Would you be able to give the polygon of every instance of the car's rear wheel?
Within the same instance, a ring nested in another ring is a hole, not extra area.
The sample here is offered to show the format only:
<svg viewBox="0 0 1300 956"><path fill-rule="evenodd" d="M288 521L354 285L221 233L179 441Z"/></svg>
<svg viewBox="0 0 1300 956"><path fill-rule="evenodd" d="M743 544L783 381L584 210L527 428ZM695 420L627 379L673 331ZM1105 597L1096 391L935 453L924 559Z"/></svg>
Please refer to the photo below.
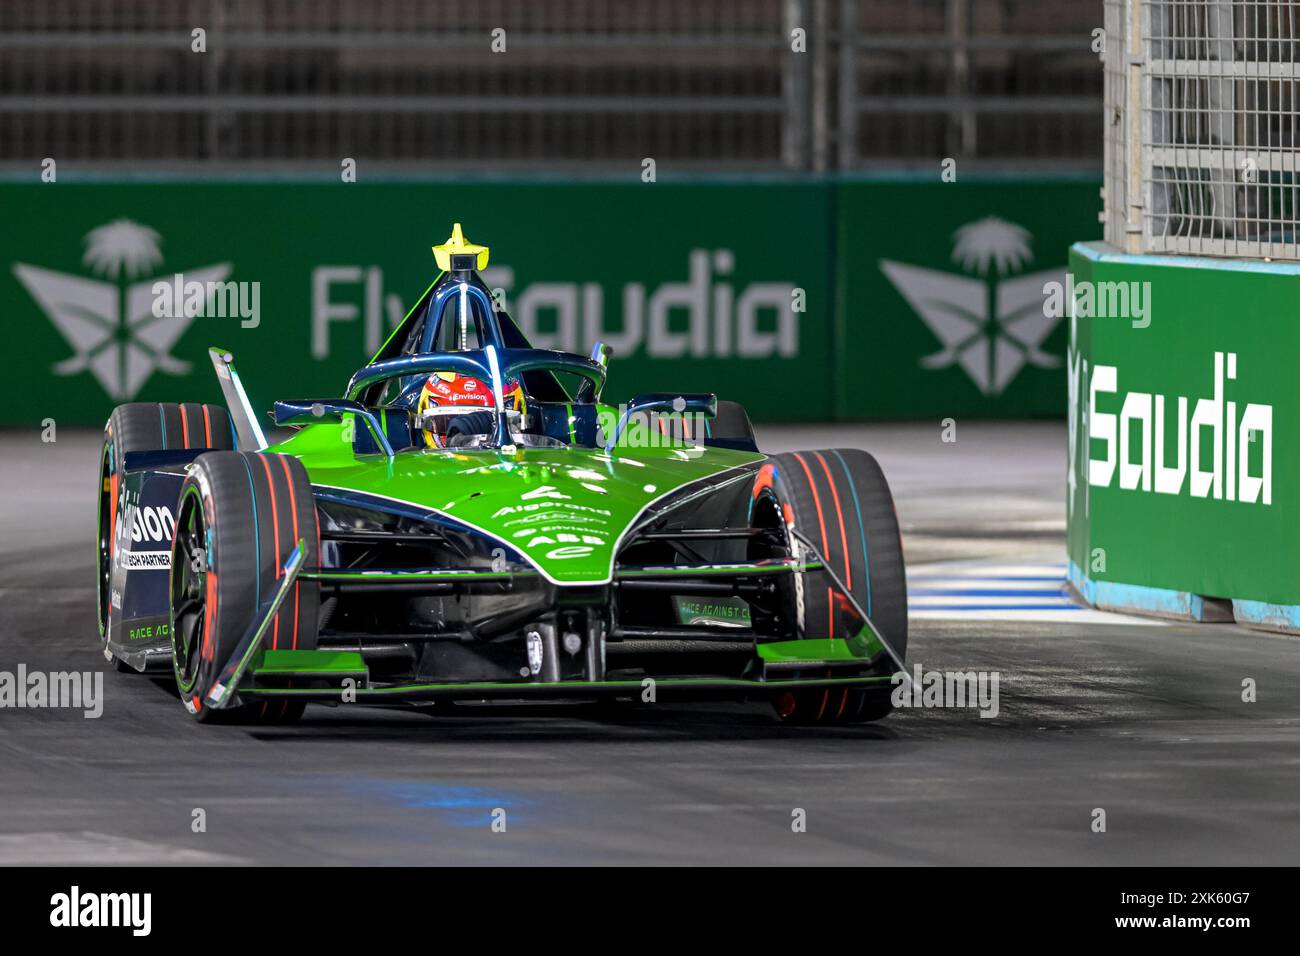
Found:
<svg viewBox="0 0 1300 956"><path fill-rule="evenodd" d="M894 504L885 476L872 456L857 448L776 454L760 470L755 490L771 495L783 521L811 540L901 660L907 647L907 598L902 546ZM782 692L772 701L779 718L802 723L851 723L880 719L892 710L888 683L879 689L813 689ZM792 583L789 615L799 638L849 637L842 617L835 612L842 599L826 575L809 574ZM801 546L795 541L790 547L797 553Z"/></svg>
<svg viewBox="0 0 1300 956"><path fill-rule="evenodd" d="M254 701L216 711L208 705L206 696L241 640L280 585L284 565L298 539L305 543L304 566L316 566L319 547L319 527L310 482L301 462L288 455L222 451L199 456L182 486L173 546L170 591L173 662L178 690L187 709L197 720L272 723L294 721L303 713L304 703L290 700ZM299 650L316 648L319 599L319 584L298 579L271 623L262 641L262 650Z"/></svg>
<svg viewBox="0 0 1300 956"><path fill-rule="evenodd" d="M97 617L101 639L108 640L112 616L111 579L120 503L121 480L125 470L125 456L130 453L187 449L233 449L231 425L227 411L222 406L193 404L153 403L132 403L115 407L106 425L100 459L97 518ZM114 664L120 669L129 669L115 658Z"/></svg>

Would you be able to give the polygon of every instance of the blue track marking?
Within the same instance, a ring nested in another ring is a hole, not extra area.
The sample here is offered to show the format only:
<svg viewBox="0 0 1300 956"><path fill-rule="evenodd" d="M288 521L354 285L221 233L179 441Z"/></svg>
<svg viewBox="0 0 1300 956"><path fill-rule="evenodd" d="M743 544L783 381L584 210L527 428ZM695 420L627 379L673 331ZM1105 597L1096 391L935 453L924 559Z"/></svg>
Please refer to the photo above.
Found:
<svg viewBox="0 0 1300 956"><path fill-rule="evenodd" d="M909 606L912 611L933 615L937 614L1017 617L1027 612L1058 612L1066 615L1085 609L1073 602L1066 590L1065 567L1054 565L1031 565L985 562L938 566L909 576Z"/></svg>
<svg viewBox="0 0 1300 956"><path fill-rule="evenodd" d="M955 589L922 587L920 588L909 588L909 596L983 597L1044 597L1054 592L1037 589Z"/></svg>
<svg viewBox="0 0 1300 956"><path fill-rule="evenodd" d="M1064 584L1066 579L1061 575L1054 574L1050 575L997 575L997 580L1008 582L1050 582ZM922 573L909 575L909 581L953 581L953 575L933 574Z"/></svg>
<svg viewBox="0 0 1300 956"><path fill-rule="evenodd" d="M915 620L935 619L944 620L1046 621L1082 624L1146 624L1154 622L1096 610L1076 602L1067 587L1065 565L1054 562L1017 561L1003 560L943 562L920 567L908 577L909 616Z"/></svg>
<svg viewBox="0 0 1300 956"><path fill-rule="evenodd" d="M368 802L378 798L404 810L436 812L449 825L466 828L490 828L498 808L506 812L508 823L543 820L543 801L533 796L507 790L452 783L367 777L344 784L345 788L364 796Z"/></svg>
<svg viewBox="0 0 1300 956"><path fill-rule="evenodd" d="M940 604L926 605L923 610L930 611L1031 611L1073 612L1086 609L1070 604L1056 604L1052 603L1036 604L1021 604L1009 606L994 606L978 604Z"/></svg>

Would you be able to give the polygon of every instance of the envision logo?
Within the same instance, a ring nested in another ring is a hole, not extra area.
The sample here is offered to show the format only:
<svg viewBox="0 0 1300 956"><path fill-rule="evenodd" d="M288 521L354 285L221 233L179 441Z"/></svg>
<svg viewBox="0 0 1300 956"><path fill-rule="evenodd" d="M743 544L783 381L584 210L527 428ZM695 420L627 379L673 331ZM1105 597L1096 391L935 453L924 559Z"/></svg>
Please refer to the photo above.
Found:
<svg viewBox="0 0 1300 956"><path fill-rule="evenodd" d="M1180 495L1186 483L1190 496L1271 505L1273 405L1248 402L1238 415L1238 403L1225 397L1226 383L1237 379L1237 353L1214 352L1212 398L1198 398L1188 419L1189 397L1177 396L1172 427L1167 421L1167 396L1135 391L1125 393L1117 413L1099 410L1099 404L1113 409L1117 402L1103 396L1119 394L1119 368L1111 365L1095 365L1087 389L1088 436L1105 444L1104 458L1087 457L1087 481L1090 486L1109 487L1118 469L1120 489ZM1167 458L1167 429L1176 430L1176 454L1171 465ZM1205 433L1209 432L1210 469L1202 468ZM1259 449L1260 471L1251 474L1252 450ZM1078 366L1071 368L1071 392L1077 392Z"/></svg>
<svg viewBox="0 0 1300 956"><path fill-rule="evenodd" d="M175 376L189 373L190 365L171 356L170 351L193 320L193 315L160 318L153 313L153 282L149 280L127 284L118 278L133 279L161 265L160 236L156 231L126 219L119 219L90 231L84 238L87 246L82 262L93 272L113 281L100 281L17 262L12 270L75 353L52 367L55 375L66 376L89 371L112 399L123 401L132 399L156 369ZM187 272L188 277L204 284L222 282L232 269L229 262Z"/></svg>
<svg viewBox="0 0 1300 956"><path fill-rule="evenodd" d="M1060 358L1041 350L1041 345L1063 316L1045 313L1042 289L1049 282L1064 282L1064 268L1006 277L1033 259L1029 246L1030 233L1021 227L992 216L958 228L952 257L967 273L979 273L975 278L881 259L880 268L943 346L940 351L921 359L921 367L937 370L959 365L984 395L1000 395L1026 364L1048 369L1060 366Z"/></svg>
<svg viewBox="0 0 1300 956"><path fill-rule="evenodd" d="M169 544L175 533L175 520L169 508L162 506L140 508L136 503L128 501L123 492L122 518L118 523L118 545L114 550L114 561L123 563L128 570L148 570L169 569L171 565L171 550L143 550L139 547L143 542ZM127 544L128 528L131 545Z"/></svg>
<svg viewBox="0 0 1300 956"><path fill-rule="evenodd" d="M131 513L129 522L131 542L138 543L146 539L152 542L170 542L174 536L175 520L169 508L165 506L150 506L142 509L135 507L130 508ZM123 520L122 525L126 526L127 522Z"/></svg>

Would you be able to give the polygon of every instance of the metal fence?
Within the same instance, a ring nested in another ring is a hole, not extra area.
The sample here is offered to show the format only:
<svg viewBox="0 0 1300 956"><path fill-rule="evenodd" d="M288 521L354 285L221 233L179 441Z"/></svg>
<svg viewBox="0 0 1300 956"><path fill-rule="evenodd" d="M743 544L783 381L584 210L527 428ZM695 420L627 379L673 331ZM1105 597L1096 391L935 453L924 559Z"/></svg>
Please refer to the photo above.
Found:
<svg viewBox="0 0 1300 956"><path fill-rule="evenodd" d="M1300 59L1297 0L1107 0L1107 46L1106 233L1108 241L1132 252L1159 252L1300 259L1300 155L1297 63Z"/></svg>
<svg viewBox="0 0 1300 956"><path fill-rule="evenodd" d="M687 168L819 170L934 162L941 158L1094 166L1101 153L1100 78L1091 33L1100 26L1101 0L476 0L41 0L0 2L0 161L13 164L52 155L82 166L338 164L339 158L421 168L622 168L645 157Z"/></svg>

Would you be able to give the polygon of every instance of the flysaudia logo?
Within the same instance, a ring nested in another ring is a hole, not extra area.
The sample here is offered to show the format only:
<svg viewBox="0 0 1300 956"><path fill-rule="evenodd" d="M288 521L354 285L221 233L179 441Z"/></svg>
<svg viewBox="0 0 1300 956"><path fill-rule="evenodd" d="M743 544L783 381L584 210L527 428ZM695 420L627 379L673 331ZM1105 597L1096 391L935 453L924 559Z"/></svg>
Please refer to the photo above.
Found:
<svg viewBox="0 0 1300 956"><path fill-rule="evenodd" d="M1070 509L1074 510L1074 492L1081 478L1089 487L1111 487L1117 476L1119 489L1268 505L1272 502L1272 458L1273 404L1238 401L1234 385L1238 377L1238 354L1231 352L1214 352L1208 398L1125 390L1127 380L1121 366L1098 364L1090 368L1078 353L1071 350L1068 374L1070 413L1068 426Z"/></svg>
<svg viewBox="0 0 1300 956"><path fill-rule="evenodd" d="M191 366L169 354L195 316L182 314L161 316L155 314L154 278L130 282L162 265L161 238L155 230L126 219L119 219L93 229L84 238L86 249L82 263L102 279L94 279L15 262L13 272L63 337L74 354L52 366L56 375L67 376L89 371L113 400L124 401L132 399L156 369L172 375L187 375ZM233 268L229 262L187 271L186 277L205 285L222 282Z"/></svg>
<svg viewBox="0 0 1300 956"><path fill-rule="evenodd" d="M921 367L936 370L958 365L985 396L1000 395L1027 364L1042 368L1059 368L1060 357L1042 351L1042 344L1063 317L1045 312L1042 292L1046 283L1064 281L1065 267L1014 276L1033 258L1030 248L1031 234L1021 226L992 217L964 225L956 231L952 258L968 275L963 275L885 260L879 262L883 272L939 341L942 350L921 359Z"/></svg>
<svg viewBox="0 0 1300 956"><path fill-rule="evenodd" d="M641 354L654 358L735 358L740 360L799 357L799 320L807 307L805 291L790 281L735 282L737 255L732 249L693 249L686 254L686 280L671 280L649 287L641 282L625 282L619 295L607 293L604 281L547 278L518 283L514 266L493 263L481 275L534 347L586 353L600 340L620 358ZM311 355L318 359L330 358L337 338L350 351L357 339L346 327L361 321L365 355L373 354L384 340L383 323L394 329L407 311L397 295L384 292L384 271L377 266L333 265L314 267L311 274Z"/></svg>

